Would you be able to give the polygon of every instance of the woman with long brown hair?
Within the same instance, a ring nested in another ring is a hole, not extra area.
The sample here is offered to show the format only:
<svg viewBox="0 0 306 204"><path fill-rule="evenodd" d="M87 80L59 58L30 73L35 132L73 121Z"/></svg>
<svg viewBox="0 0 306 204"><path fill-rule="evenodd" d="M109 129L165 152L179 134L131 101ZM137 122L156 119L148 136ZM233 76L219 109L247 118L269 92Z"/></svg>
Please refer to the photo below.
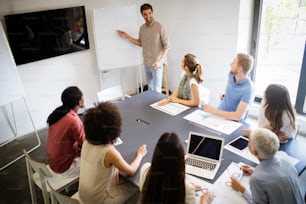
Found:
<svg viewBox="0 0 306 204"><path fill-rule="evenodd" d="M184 148L178 136L174 133L164 133L158 141L153 154L152 162L151 164L147 163L142 166L140 176L141 203L145 204L152 203L161 203L165 204L180 203L190 203L194 204L196 201L195 191L201 190L201 186L193 185L185 181L185 171ZM206 193L200 198L201 204L210 203L214 196L210 193Z"/></svg>
<svg viewBox="0 0 306 204"><path fill-rule="evenodd" d="M278 137L281 143L285 142L289 139L293 138L296 134L295 116L295 112L291 102L288 89L284 86L279 84L270 84L266 89L264 95L261 108L259 114L258 122L260 127L264 127L269 129L273 131Z"/></svg>

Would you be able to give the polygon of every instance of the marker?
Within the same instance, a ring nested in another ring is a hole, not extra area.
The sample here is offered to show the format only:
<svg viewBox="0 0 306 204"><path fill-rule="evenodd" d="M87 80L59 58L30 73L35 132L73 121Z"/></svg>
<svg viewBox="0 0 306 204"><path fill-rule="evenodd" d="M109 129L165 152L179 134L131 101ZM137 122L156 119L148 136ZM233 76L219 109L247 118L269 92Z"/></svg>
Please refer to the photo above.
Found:
<svg viewBox="0 0 306 204"><path fill-rule="evenodd" d="M137 119L135 120L139 123L141 122L148 125L149 125L149 122L145 121L141 119Z"/></svg>

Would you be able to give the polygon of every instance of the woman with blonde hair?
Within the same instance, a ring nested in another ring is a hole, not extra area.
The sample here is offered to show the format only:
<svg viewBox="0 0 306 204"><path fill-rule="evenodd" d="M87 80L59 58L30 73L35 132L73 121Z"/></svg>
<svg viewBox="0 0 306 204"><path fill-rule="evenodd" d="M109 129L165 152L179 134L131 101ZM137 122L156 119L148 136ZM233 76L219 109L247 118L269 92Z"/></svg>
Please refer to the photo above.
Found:
<svg viewBox="0 0 306 204"><path fill-rule="evenodd" d="M180 103L181 104L189 106L199 106L200 104L200 92L201 87L200 85L203 81L201 78L203 70L202 65L200 65L195 55L191 54L186 54L183 59L181 65L182 68L184 72L184 74L180 82L179 87L173 94L166 99L159 101L158 105L164 105L170 102Z"/></svg>

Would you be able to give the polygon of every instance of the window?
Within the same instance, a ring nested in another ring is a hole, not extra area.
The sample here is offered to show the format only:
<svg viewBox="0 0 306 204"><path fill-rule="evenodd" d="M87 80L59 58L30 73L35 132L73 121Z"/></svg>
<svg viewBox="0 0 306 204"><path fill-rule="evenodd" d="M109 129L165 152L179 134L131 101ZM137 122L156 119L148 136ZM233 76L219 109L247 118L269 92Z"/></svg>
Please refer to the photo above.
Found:
<svg viewBox="0 0 306 204"><path fill-rule="evenodd" d="M304 54L306 35L306 0L255 0L255 6L254 25L259 25L258 27L254 27L252 48L251 55L256 56L254 69L252 75L257 91L257 95L261 95L268 85L272 83L278 83L286 86L289 90L291 97L292 103L296 105L297 112L304 113L306 112L303 108L303 104L305 103L305 91L306 87L302 87L302 78L306 78L306 75L304 69L306 70L306 63L301 70Z"/></svg>

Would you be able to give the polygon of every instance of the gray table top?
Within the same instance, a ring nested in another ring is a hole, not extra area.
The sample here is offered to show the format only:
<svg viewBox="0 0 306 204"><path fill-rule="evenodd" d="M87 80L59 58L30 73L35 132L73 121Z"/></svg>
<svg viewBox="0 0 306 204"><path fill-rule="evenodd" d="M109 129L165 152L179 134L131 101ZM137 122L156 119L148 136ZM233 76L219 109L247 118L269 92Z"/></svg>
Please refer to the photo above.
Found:
<svg viewBox="0 0 306 204"><path fill-rule="evenodd" d="M197 125L186 120L183 117L197 109L199 107L191 108L175 116L170 115L150 107L150 105L161 99L165 98L168 96L152 91L147 91L115 104L120 108L122 116L122 133L120 137L124 143L116 147L126 161L130 162L135 158L138 147L143 144L147 145L148 154L144 158L141 163L141 165L147 162L151 162L153 152L156 144L161 135L166 132L175 132L180 138L184 144L184 149L187 146L184 142L187 138L190 131L212 135L224 138L224 144L226 144L242 134L240 129L249 128L249 124L245 124L229 135L222 134L199 125ZM298 171L302 171L306 163L304 155L306 145L299 144L295 139L286 144L282 145L280 149L301 160L296 166ZM224 148L222 162L217 174L213 180L202 179L213 184L217 178L218 178L231 162L242 162L250 165L255 166L256 164L225 149ZM127 177L131 182L138 186L139 180L139 169L134 176Z"/></svg>

